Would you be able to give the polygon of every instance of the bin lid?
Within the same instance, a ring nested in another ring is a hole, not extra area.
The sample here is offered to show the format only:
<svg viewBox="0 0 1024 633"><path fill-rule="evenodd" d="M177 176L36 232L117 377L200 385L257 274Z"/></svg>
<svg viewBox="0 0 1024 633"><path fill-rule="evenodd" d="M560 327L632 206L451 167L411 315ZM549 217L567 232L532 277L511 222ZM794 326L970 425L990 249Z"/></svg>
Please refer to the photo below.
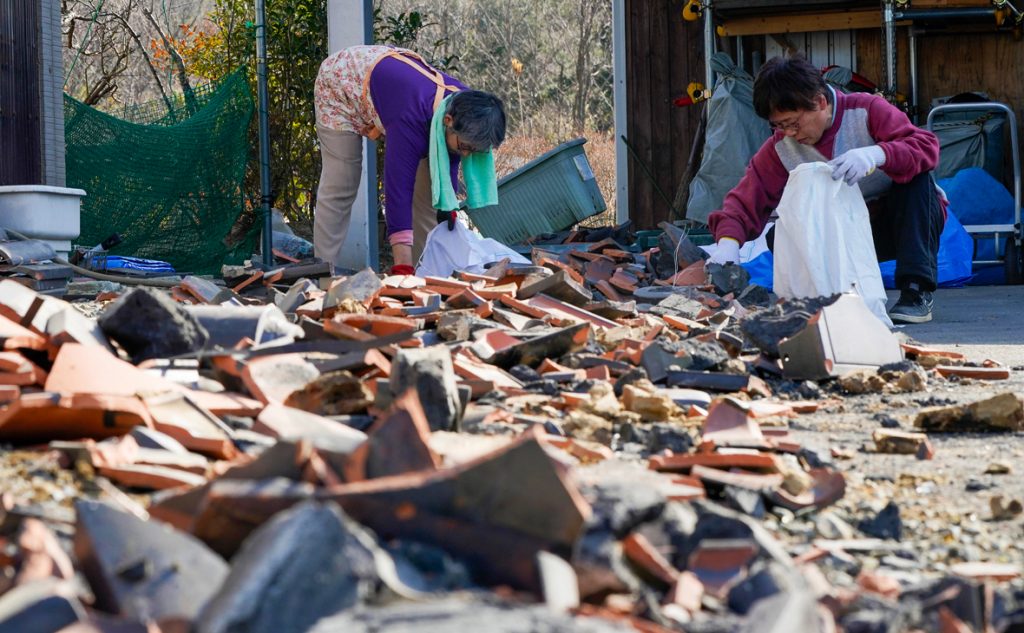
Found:
<svg viewBox="0 0 1024 633"><path fill-rule="evenodd" d="M7 193L49 193L61 195L72 195L80 197L87 196L86 191L76 188L72 188L44 185L34 185L16 185L0 186L0 194Z"/></svg>

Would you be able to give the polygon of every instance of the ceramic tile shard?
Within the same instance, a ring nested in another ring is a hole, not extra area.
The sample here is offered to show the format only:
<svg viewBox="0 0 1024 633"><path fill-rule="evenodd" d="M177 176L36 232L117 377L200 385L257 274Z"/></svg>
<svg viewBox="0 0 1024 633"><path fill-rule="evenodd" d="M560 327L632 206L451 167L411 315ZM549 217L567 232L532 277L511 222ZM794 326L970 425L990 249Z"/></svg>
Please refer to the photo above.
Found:
<svg viewBox="0 0 1024 633"><path fill-rule="evenodd" d="M192 537L159 522L147 522L98 502L80 500L76 505L77 520L74 547L75 555L96 597L96 607L112 614L119 614L141 620L147 619L179 618L191 622L227 576L229 567L222 559Z"/></svg>

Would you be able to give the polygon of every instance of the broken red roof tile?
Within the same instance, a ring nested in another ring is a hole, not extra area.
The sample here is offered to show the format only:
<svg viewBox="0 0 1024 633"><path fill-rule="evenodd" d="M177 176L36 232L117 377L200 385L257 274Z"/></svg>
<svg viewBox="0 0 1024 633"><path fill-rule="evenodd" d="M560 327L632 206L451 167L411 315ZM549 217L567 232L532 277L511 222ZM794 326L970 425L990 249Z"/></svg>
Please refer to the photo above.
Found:
<svg viewBox="0 0 1024 633"><path fill-rule="evenodd" d="M426 285L426 281L422 278L414 275L388 275L381 280L384 287L403 288L411 289L420 288Z"/></svg>
<svg viewBox="0 0 1024 633"><path fill-rule="evenodd" d="M134 488L150 490L161 490L182 487L195 487L203 484L207 481L204 476L177 469L164 466L134 464L132 465L106 466L99 468L100 474L123 486Z"/></svg>
<svg viewBox="0 0 1024 633"><path fill-rule="evenodd" d="M704 328L705 326L693 320L682 317L671 315L662 315L661 318L670 326L685 333L691 330Z"/></svg>
<svg viewBox="0 0 1024 633"><path fill-rule="evenodd" d="M152 375L97 348L74 344L65 344L61 348L46 380L45 389L66 394L87 393L132 396L142 393L157 393L171 391L186 394L200 406L215 414L254 415L262 409L262 403L239 395L226 392L218 393L193 390L158 376Z"/></svg>
<svg viewBox="0 0 1024 633"><path fill-rule="evenodd" d="M19 398L21 394L21 388L16 385L0 385L0 404L10 402Z"/></svg>
<svg viewBox="0 0 1024 633"><path fill-rule="evenodd" d="M635 259L633 253L616 248L606 248L601 251L601 254L614 260L625 262L631 262Z"/></svg>
<svg viewBox="0 0 1024 633"><path fill-rule="evenodd" d="M326 373L341 370L348 370L363 377L367 377L367 369L376 369L384 376L390 375L392 367L390 360L380 350L371 348L365 351L357 351L344 354L332 360L318 362L317 367L321 373Z"/></svg>
<svg viewBox="0 0 1024 633"><path fill-rule="evenodd" d="M601 280L594 283L595 288L610 301L621 303L625 302L626 299L607 280Z"/></svg>
<svg viewBox="0 0 1024 633"><path fill-rule="evenodd" d="M704 592L704 586L695 573L688 571L684 571L679 574L666 595L666 603L676 604L684 608L692 614L700 611L702 607L702 600Z"/></svg>
<svg viewBox="0 0 1024 633"><path fill-rule="evenodd" d="M420 329L420 324L418 320L401 317L395 317L370 314L342 314L336 315L324 323L324 331L330 334L334 331L336 324L346 325L369 333L374 336L381 337L402 332L410 332Z"/></svg>
<svg viewBox="0 0 1024 633"><path fill-rule="evenodd" d="M133 396L89 394L84 393L63 395L50 392L22 394L19 399L0 409L0 440L8 442L46 442L56 439L73 439L88 437L100 439L127 433L136 425L152 426L150 414L141 401Z"/></svg>
<svg viewBox="0 0 1024 633"><path fill-rule="evenodd" d="M522 342L522 340L508 334L505 330L495 328L483 330L477 333L477 341L485 343L492 352L496 352L518 344Z"/></svg>
<svg viewBox="0 0 1024 633"><path fill-rule="evenodd" d="M232 290L237 293L241 292L244 289L257 281L261 280L264 275L264 271L260 270L254 273L244 280L233 287Z"/></svg>
<svg viewBox="0 0 1024 633"><path fill-rule="evenodd" d="M673 476L671 479L672 484L665 489L666 496L669 500L676 501L688 501L706 498L706 492L702 481L698 478L690 476Z"/></svg>
<svg viewBox="0 0 1024 633"><path fill-rule="evenodd" d="M610 259L603 258L599 258L592 261L587 262L584 267L585 272L584 277L590 283L596 285L601 281L608 281L615 273L617 269L615 265Z"/></svg>
<svg viewBox="0 0 1024 633"><path fill-rule="evenodd" d="M666 280L656 280L657 285L678 286L704 286L707 282L707 276L705 271L703 262L695 262Z"/></svg>
<svg viewBox="0 0 1024 633"><path fill-rule="evenodd" d="M686 472L696 465L724 469L737 468L766 470L770 472L778 472L778 465L774 456L766 453L696 453L692 454L679 454L663 456L652 456L648 462L651 469L663 472Z"/></svg>
<svg viewBox="0 0 1024 633"><path fill-rule="evenodd" d="M591 262L602 260L608 261L614 265L615 261L614 259L608 256L598 253L574 250L569 252L569 257Z"/></svg>
<svg viewBox="0 0 1024 633"><path fill-rule="evenodd" d="M724 539L704 538L690 555L687 564L687 569L695 574L709 594L720 598L725 596L729 588L746 576L748 567L761 548L751 539Z"/></svg>
<svg viewBox="0 0 1024 633"><path fill-rule="evenodd" d="M733 472L697 465L691 467L691 474L706 483L731 486L753 490L767 490L779 487L785 478L780 474L758 474L746 472Z"/></svg>
<svg viewBox="0 0 1024 633"><path fill-rule="evenodd" d="M585 371L585 376L587 379L611 382L612 378L610 368L606 365L598 365L596 366L588 367Z"/></svg>
<svg viewBox="0 0 1024 633"><path fill-rule="evenodd" d="M441 287L456 288L460 290L471 288L472 284L469 282L457 280L449 277L441 277L427 276L423 278L427 286Z"/></svg>
<svg viewBox="0 0 1024 633"><path fill-rule="evenodd" d="M538 365L544 358L561 356L578 350L584 347L590 338L590 326L587 322L563 328L531 338L520 343L497 352L491 357L487 361L501 368L510 368L518 364L524 364L532 367Z"/></svg>
<svg viewBox="0 0 1024 633"><path fill-rule="evenodd" d="M242 370L241 377L249 393L265 404L280 403L287 399L292 392L303 388L321 375L315 366L298 354L273 354L249 359Z"/></svg>
<svg viewBox="0 0 1024 633"><path fill-rule="evenodd" d="M40 385L45 383L47 372L17 352L7 351L0 351L0 385L15 385L19 386Z"/></svg>
<svg viewBox="0 0 1024 633"><path fill-rule="evenodd" d="M501 304L518 311L533 318L544 319L548 316L547 312L540 308L535 307L524 301L516 299L515 297L506 295L499 298Z"/></svg>
<svg viewBox="0 0 1024 633"><path fill-rule="evenodd" d="M415 388L410 389L393 401L391 406L367 431L369 442L365 466L366 478L375 478L425 470L436 470L440 465L440 459L429 446L430 428Z"/></svg>
<svg viewBox="0 0 1024 633"><path fill-rule="evenodd" d="M809 474L813 482L811 488L795 495L791 494L781 487L769 493L774 503L785 507L793 511L801 510L810 507L824 508L836 502L844 496L846 487L845 478L841 472L826 468L810 469Z"/></svg>
<svg viewBox="0 0 1024 633"><path fill-rule="evenodd" d="M795 414L791 403L787 402L775 402L763 400L755 400L745 403L746 407L752 417L756 418L777 417L775 416L790 417Z"/></svg>
<svg viewBox="0 0 1024 633"><path fill-rule="evenodd" d="M608 329L618 327L619 324L576 306L559 300L544 294L537 294L526 301L529 305L544 312L545 314L572 324L582 322L586 322L597 327Z"/></svg>
<svg viewBox="0 0 1024 633"><path fill-rule="evenodd" d="M967 378L983 380L1004 380L1009 378L1010 374L1010 369L1003 367L977 367L961 366L939 365L934 368L939 374L945 377L957 376L963 378Z"/></svg>
<svg viewBox="0 0 1024 633"><path fill-rule="evenodd" d="M560 270L564 271L573 281L582 286L585 283L584 278L581 274L570 265L557 260L545 257L541 257L536 263L541 266L551 269L556 272Z"/></svg>
<svg viewBox="0 0 1024 633"><path fill-rule="evenodd" d="M23 585L33 581L51 578L70 580L76 575L72 562L54 535L41 520L29 517L22 520L15 541L17 548L17 572L14 579L14 585Z"/></svg>
<svg viewBox="0 0 1024 633"><path fill-rule="evenodd" d="M202 302L207 304L218 303L227 299L231 291L216 284L209 280L189 275L182 279L180 286L194 297Z"/></svg>
<svg viewBox="0 0 1024 633"><path fill-rule="evenodd" d="M710 406L702 430L702 440L711 441L719 445L740 444L758 445L764 443L764 436L759 425L753 418L748 407L736 399L727 397L716 400Z"/></svg>
<svg viewBox="0 0 1024 633"><path fill-rule="evenodd" d="M892 600L897 600L901 592L901 587L898 579L891 576L862 569L856 578L857 585L869 593L881 595Z"/></svg>
<svg viewBox="0 0 1024 633"><path fill-rule="evenodd" d="M642 533L632 532L622 540L623 555L646 577L660 583L665 586L673 586L679 577L679 572L653 545Z"/></svg>
<svg viewBox="0 0 1024 633"><path fill-rule="evenodd" d="M554 372L570 372L575 371L570 368L559 364L551 359L545 359L536 369L537 373L544 374Z"/></svg>
<svg viewBox="0 0 1024 633"><path fill-rule="evenodd" d="M189 623L197 617L203 605L217 590L229 573L227 563L189 535L171 529L159 522L143 520L99 502L79 500L75 503L76 525L74 540L74 554L95 596L95 608L136 620L181 619Z"/></svg>
<svg viewBox="0 0 1024 633"><path fill-rule="evenodd" d="M578 306L583 306L593 299L591 291L568 276L564 270L560 270L549 276L525 283L520 287L517 296L524 298L529 298L540 294L544 294L555 299Z"/></svg>
<svg viewBox="0 0 1024 633"><path fill-rule="evenodd" d="M585 464L594 463L614 458L614 453L606 446L592 442L583 443L583 441L561 436L548 435L544 438L547 443L564 451L578 459Z"/></svg>
<svg viewBox="0 0 1024 633"><path fill-rule="evenodd" d="M334 319L324 322L324 333L340 339L361 341L365 341L375 339L375 335L346 323Z"/></svg>
<svg viewBox="0 0 1024 633"><path fill-rule="evenodd" d="M220 459L231 459L237 455L237 450L226 431L226 426L209 411L203 407L188 394L179 392L158 392L142 396L152 420L153 427L176 440L188 449Z"/></svg>
<svg viewBox="0 0 1024 633"><path fill-rule="evenodd" d="M518 388L523 385L510 374L499 368L479 360L467 350L452 355L453 367L456 375L465 379L487 382L497 387Z"/></svg>
<svg viewBox="0 0 1024 633"><path fill-rule="evenodd" d="M638 277L620 268L615 271L613 276L608 281L608 283L619 290L631 294L637 290Z"/></svg>
<svg viewBox="0 0 1024 633"><path fill-rule="evenodd" d="M908 356L931 356L948 358L953 359L964 360L965 356L961 353L918 345L909 343L901 343L900 346Z"/></svg>
<svg viewBox="0 0 1024 633"><path fill-rule="evenodd" d="M590 513L590 508L566 477L563 469L544 450L540 432L530 431L516 441L494 452L457 467L436 472L400 475L329 488L317 496L338 502L350 516L372 529L382 538L409 537L439 545L463 557L484 583L506 583L516 588L538 590L533 548L572 547ZM481 529L487 530L488 539L477 538ZM487 499L488 503L473 503L474 499Z"/></svg>
<svg viewBox="0 0 1024 633"><path fill-rule="evenodd" d="M279 404L270 404L257 416L253 429L272 437L295 441L306 439L322 445L337 447L347 453L356 451L358 446L366 442L367 438L365 434L344 424L310 412Z"/></svg>
<svg viewBox="0 0 1024 633"><path fill-rule="evenodd" d="M48 345L46 338L40 334L26 328L6 316L0 315L0 349L11 350L20 349L43 350L47 349Z"/></svg>
<svg viewBox="0 0 1024 633"><path fill-rule="evenodd" d="M803 414L812 413L820 409L821 403L816 401L791 401L787 403L793 411L799 414Z"/></svg>

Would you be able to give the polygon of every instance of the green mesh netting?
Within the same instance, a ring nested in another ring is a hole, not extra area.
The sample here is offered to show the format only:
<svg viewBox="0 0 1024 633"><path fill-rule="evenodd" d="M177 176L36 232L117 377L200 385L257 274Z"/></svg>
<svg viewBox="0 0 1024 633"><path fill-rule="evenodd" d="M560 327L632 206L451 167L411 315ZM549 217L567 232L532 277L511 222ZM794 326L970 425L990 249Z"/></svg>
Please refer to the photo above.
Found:
<svg viewBox="0 0 1024 633"><path fill-rule="evenodd" d="M149 125L119 119L85 105L65 95L65 125L67 186L84 189L88 195L82 200L80 245L96 245L115 232L122 234L123 242L112 251L116 254L168 261L180 272L218 273L222 264L253 252L257 236L253 231L241 242L228 247L224 240L244 207L243 182L249 150L247 132L254 109L245 73L241 68L219 82L213 89L199 90L186 106L184 99L172 104L162 117L132 117L150 121Z"/></svg>

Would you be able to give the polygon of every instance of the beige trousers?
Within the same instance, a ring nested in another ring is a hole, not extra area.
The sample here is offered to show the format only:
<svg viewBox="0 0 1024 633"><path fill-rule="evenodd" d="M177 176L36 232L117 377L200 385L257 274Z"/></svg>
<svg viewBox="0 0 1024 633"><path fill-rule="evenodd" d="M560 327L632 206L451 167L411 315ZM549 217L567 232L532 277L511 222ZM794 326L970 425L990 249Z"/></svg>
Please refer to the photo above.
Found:
<svg viewBox="0 0 1024 633"><path fill-rule="evenodd" d="M322 169L318 190L314 219L314 252L317 257L336 266L340 266L339 258L351 223L351 210L359 188L362 172L363 141L361 135L351 132L340 131L317 125L317 132L321 149ZM413 263L418 261L427 235L436 225L436 213L432 206L428 159L423 159L419 165L416 176L412 203L414 240L413 245Z"/></svg>

